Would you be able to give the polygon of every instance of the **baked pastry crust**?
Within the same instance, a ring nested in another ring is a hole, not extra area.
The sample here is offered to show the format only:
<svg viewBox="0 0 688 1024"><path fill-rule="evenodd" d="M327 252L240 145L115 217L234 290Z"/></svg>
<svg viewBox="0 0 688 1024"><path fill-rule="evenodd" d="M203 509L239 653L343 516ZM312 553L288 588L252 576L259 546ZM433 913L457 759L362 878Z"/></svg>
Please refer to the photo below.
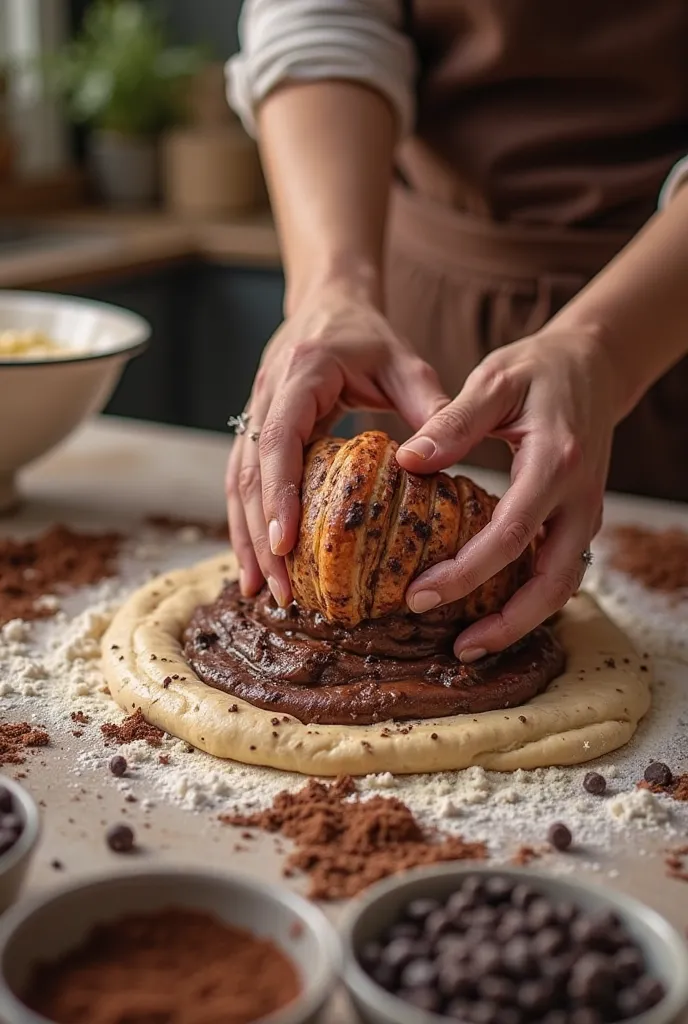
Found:
<svg viewBox="0 0 688 1024"><path fill-rule="evenodd" d="M469 479L438 473L422 476L408 474L396 461L397 444L383 432L369 431L349 440L328 438L315 443L307 450L302 488L302 516L297 544L287 560L295 600L302 608L319 612L330 622L352 627L367 619L376 619L402 610L407 588L413 579L432 565L451 558L490 521L498 500ZM461 600L442 607L428 617L440 620L470 622L499 610L532 572L533 550L531 546L516 561Z"/></svg>

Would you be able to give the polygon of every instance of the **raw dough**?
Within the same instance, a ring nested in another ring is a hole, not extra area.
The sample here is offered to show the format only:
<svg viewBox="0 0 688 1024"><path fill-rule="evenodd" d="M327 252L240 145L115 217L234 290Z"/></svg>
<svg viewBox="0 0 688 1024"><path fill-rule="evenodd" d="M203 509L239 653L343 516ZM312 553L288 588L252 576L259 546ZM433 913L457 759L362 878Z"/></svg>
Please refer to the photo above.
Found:
<svg viewBox="0 0 688 1024"><path fill-rule="evenodd" d="M415 722L359 726L307 726L292 718L286 721L202 683L182 657L181 635L195 607L215 599L225 579L236 577L236 561L229 554L159 577L132 594L115 616L103 640L103 668L113 696L128 713L139 707L148 721L214 756L313 775L364 774L387 771L400 774L454 770L476 765L499 771L583 763L626 744L650 706L650 680L629 640L604 614L591 597L583 592L569 601L555 628L568 654L567 671L550 684L546 692L520 708Z"/></svg>

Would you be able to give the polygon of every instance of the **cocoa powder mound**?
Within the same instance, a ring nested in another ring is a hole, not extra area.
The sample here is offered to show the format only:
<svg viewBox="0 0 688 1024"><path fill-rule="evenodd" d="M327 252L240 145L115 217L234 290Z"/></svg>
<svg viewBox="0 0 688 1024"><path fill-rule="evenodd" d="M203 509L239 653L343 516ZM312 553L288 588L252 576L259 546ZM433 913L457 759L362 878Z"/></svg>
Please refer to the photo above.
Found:
<svg viewBox="0 0 688 1024"><path fill-rule="evenodd" d="M209 1024L251 1024L288 1005L298 996L301 986L295 966L274 943L242 929L232 927L206 913L176 908L128 917L96 928L81 946L56 963L41 965L31 979L23 999L31 1009L57 1024Z"/></svg>
<svg viewBox="0 0 688 1024"><path fill-rule="evenodd" d="M34 727L25 721L18 723L0 723L0 766L7 765L20 765L25 762L27 749L47 746L50 742L48 733L42 729Z"/></svg>
<svg viewBox="0 0 688 1024"><path fill-rule="evenodd" d="M482 843L467 843L457 836L444 836L424 831L408 807L396 798L376 796L362 801L351 776L343 776L330 785L312 779L297 793L281 792L267 810L249 815L224 815L219 819L226 824L242 827L256 827L269 832L277 832L294 841L296 848L287 859L284 872L287 877L299 871L307 874L310 882L309 895L312 899L335 900L351 897L383 878L414 867L448 861L486 858L486 846Z"/></svg>
<svg viewBox="0 0 688 1024"><path fill-rule="evenodd" d="M655 531L637 526L626 525L613 528L611 532L614 548L610 564L614 568L631 576L647 588L675 594L688 590L688 532L677 528Z"/></svg>
<svg viewBox="0 0 688 1024"><path fill-rule="evenodd" d="M122 539L121 535L113 532L94 534L74 531L64 526L56 525L37 537L21 541L9 538L0 538L0 626L13 619L33 620L54 615L55 609L36 601L39 597L97 583L116 573L116 561Z"/></svg>
<svg viewBox="0 0 688 1024"><path fill-rule="evenodd" d="M129 743L139 740L144 740L152 747L160 747L164 732L146 721L139 707L135 712L127 717L120 723L106 723L101 726L101 731L106 740L121 744Z"/></svg>

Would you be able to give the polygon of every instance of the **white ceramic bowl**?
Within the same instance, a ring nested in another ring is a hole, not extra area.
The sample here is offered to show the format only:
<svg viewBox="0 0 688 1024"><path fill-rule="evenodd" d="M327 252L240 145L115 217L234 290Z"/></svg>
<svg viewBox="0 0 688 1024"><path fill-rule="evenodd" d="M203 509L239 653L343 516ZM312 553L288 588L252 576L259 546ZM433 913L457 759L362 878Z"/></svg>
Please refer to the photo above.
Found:
<svg viewBox="0 0 688 1024"><path fill-rule="evenodd" d="M318 907L282 886L270 885L239 876L167 869L125 873L63 888L26 907L19 904L0 920L0 1020L5 1024L53 1024L27 1008L17 995L24 989L36 963L55 960L82 943L96 925L131 914L176 907L205 911L231 924L273 940L295 964L303 982L301 995L287 1007L262 1019L261 1024L313 1024L334 989L340 966L340 946L336 933Z"/></svg>
<svg viewBox="0 0 688 1024"><path fill-rule="evenodd" d="M142 351L150 334L150 325L138 315L104 303L49 294L0 290L0 330L39 330L63 347L74 350L74 355L60 358L0 359L0 512L7 511L17 502L16 475L19 470L63 440L83 419L102 410L116 385L128 360Z"/></svg>
<svg viewBox="0 0 688 1024"><path fill-rule="evenodd" d="M38 810L34 802L25 789L9 778L0 773L0 786L9 790L12 794L19 813L24 821L24 828L18 840L10 849L0 856L0 915L17 898L29 865L40 834L40 819Z"/></svg>
<svg viewBox="0 0 688 1024"><path fill-rule="evenodd" d="M666 997L648 1012L627 1020L624 1024L676 1024L688 1006L688 949L681 935L657 913L643 904L618 892L528 869L449 865L435 868L414 870L377 885L351 907L344 928L345 982L364 1024L447 1024L447 1018L419 1010L388 992L373 981L358 963L358 954L367 942L377 939L386 928L397 920L404 907L413 899L420 897L445 898L455 891L467 876L476 874L497 875L528 884L549 897L572 903L587 910L611 910L617 913L642 950L653 973L666 987Z"/></svg>

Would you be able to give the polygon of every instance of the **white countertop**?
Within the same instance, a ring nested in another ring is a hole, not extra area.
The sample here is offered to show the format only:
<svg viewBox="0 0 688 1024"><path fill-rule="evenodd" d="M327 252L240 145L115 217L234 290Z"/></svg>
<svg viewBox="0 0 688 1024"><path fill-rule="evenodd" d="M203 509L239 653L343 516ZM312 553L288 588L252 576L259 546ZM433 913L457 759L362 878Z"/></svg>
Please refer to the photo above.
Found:
<svg viewBox="0 0 688 1024"><path fill-rule="evenodd" d="M218 435L102 417L85 427L60 449L24 474L21 485L26 501L15 517L0 522L0 532L20 535L57 521L76 526L124 526L139 523L145 514L155 513L217 521L224 516L223 477L230 439ZM279 860L270 841L256 842L248 852L234 852L235 835L217 823L215 815L196 814L159 802L144 816L140 803L125 804L116 788L96 773L76 789L65 768L72 755L68 743L41 751L42 756L33 760L25 784L43 804L44 833L30 876L28 890L33 893L64 880L104 870L135 870L139 864L170 863L233 869L266 878L281 879ZM646 900L684 931L688 923L688 886L666 879L659 859L651 867L630 849L619 848L610 855L620 874L609 883ZM688 524L687 507L610 495L607 505L607 520ZM118 857L108 852L103 839L105 826L123 818L132 822L143 841L141 853L134 858ZM339 998L327 1018L328 1024L347 1024L353 1019ZM501 490L505 480L496 474L470 471L485 486ZM56 871L49 866L55 857L64 863L65 871Z"/></svg>

